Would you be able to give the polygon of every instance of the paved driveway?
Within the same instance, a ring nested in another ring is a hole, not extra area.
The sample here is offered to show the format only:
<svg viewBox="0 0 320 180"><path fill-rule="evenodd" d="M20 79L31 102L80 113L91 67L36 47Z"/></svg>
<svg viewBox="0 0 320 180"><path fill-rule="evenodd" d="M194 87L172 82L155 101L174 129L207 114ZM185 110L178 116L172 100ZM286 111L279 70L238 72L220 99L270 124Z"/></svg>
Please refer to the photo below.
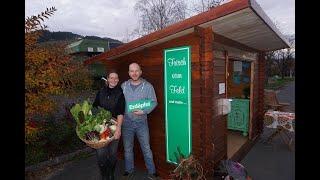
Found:
<svg viewBox="0 0 320 180"><path fill-rule="evenodd" d="M98 167L96 157L95 155L90 156L90 157L72 162L64 165L57 170L53 174L46 178L48 180L100 180L99 170ZM124 172L124 161L120 160L117 164L115 175L116 175L115 180L121 179L121 176ZM147 179L147 172L137 169L134 176L135 177L130 180L142 180Z"/></svg>
<svg viewBox="0 0 320 180"><path fill-rule="evenodd" d="M288 108L289 111L294 112L295 112L295 83L294 81L290 83L286 86L280 89L280 90L277 95L278 95L278 98L280 102L290 103L290 106Z"/></svg>
<svg viewBox="0 0 320 180"><path fill-rule="evenodd" d="M247 169L249 173L253 178L253 180L295 180L295 150L289 151L288 147L283 142L279 136L275 138L272 144L265 144L260 141L264 139L273 132L269 129L265 129L263 134L261 135L261 139L256 143L246 156L241 162ZM287 110L294 112L295 108L295 83L293 82L280 89L278 96L280 102L286 102L291 103ZM294 134L289 134L294 138Z"/></svg>

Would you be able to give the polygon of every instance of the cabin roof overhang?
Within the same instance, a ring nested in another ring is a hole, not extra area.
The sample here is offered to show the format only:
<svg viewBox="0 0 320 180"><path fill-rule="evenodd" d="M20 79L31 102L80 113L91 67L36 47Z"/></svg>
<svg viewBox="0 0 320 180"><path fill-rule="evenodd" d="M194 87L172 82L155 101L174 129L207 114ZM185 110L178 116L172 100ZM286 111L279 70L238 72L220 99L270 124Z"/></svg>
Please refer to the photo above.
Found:
<svg viewBox="0 0 320 180"><path fill-rule="evenodd" d="M193 32L196 26L205 27L203 28L212 26L213 32L238 42L258 51L266 52L290 47L289 43L262 9L254 0L233 0L230 2L222 5L179 22L171 25L161 30L152 33L112 49L106 52L85 60L85 64L89 64L95 61L107 60L111 60L145 48L150 47Z"/></svg>

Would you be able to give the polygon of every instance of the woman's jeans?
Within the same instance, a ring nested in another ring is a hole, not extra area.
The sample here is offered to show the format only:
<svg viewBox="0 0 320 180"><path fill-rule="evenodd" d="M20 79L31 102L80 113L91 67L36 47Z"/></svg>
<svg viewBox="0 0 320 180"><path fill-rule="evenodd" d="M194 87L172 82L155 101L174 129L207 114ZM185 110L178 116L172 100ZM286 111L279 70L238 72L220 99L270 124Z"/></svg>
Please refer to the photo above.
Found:
<svg viewBox="0 0 320 180"><path fill-rule="evenodd" d="M144 158L145 164L147 168L149 174L154 174L155 172L155 166L154 164L152 152L150 148L149 137L149 132L147 120L131 120L125 119L122 125L122 133L124 149L125 163L125 171L131 173L134 171L134 156L133 152L134 142L134 135L136 135L138 139Z"/></svg>
<svg viewBox="0 0 320 180"><path fill-rule="evenodd" d="M117 160L117 152L119 140L113 140L111 143L106 146L102 148L96 150L96 154L98 162L98 165L100 169L101 174L104 178L104 176L109 176L109 174L113 174L114 172Z"/></svg>

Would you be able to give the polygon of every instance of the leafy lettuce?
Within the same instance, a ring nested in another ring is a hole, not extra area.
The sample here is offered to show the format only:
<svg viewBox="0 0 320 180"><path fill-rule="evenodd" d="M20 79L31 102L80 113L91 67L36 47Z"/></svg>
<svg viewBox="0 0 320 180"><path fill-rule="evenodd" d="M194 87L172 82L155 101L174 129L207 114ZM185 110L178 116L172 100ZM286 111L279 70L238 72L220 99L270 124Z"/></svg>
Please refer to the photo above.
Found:
<svg viewBox="0 0 320 180"><path fill-rule="evenodd" d="M105 109L100 107L96 108L93 108L92 104L91 104L86 100L81 104L77 104L73 106L70 110L71 113L74 119L76 120L77 124L77 133L80 138L85 138L85 134L92 131L97 131L99 132L101 130L99 125L102 125L106 123L109 123L112 116L110 111L105 110Z"/></svg>

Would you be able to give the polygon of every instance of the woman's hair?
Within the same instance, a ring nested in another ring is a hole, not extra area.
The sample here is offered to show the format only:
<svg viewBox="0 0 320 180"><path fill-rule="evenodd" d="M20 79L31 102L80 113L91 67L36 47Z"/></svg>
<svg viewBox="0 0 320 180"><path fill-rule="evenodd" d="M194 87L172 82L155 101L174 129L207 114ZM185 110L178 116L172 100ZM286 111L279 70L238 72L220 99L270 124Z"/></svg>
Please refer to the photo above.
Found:
<svg viewBox="0 0 320 180"><path fill-rule="evenodd" d="M111 70L107 71L106 76L107 79L111 73L117 73L115 74L119 75L115 69L109 69Z"/></svg>

